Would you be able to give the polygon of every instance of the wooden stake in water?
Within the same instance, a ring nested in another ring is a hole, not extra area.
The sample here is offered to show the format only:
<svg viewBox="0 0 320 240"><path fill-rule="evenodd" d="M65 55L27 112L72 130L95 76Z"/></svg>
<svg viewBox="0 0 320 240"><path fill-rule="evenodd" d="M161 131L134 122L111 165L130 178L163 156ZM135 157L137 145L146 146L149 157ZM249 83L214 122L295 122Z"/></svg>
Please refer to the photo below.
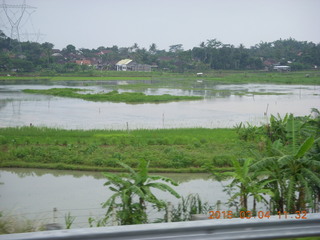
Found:
<svg viewBox="0 0 320 240"><path fill-rule="evenodd" d="M164 127L164 112L162 115L162 119L163 129Z"/></svg>
<svg viewBox="0 0 320 240"><path fill-rule="evenodd" d="M267 116L267 115L269 104L267 104L267 107L265 112L264 115Z"/></svg>
<svg viewBox="0 0 320 240"><path fill-rule="evenodd" d="M53 208L53 221L55 224L57 217L57 208Z"/></svg>
<svg viewBox="0 0 320 240"><path fill-rule="evenodd" d="M171 202L168 202L167 207L167 222L171 222L172 220L172 206Z"/></svg>

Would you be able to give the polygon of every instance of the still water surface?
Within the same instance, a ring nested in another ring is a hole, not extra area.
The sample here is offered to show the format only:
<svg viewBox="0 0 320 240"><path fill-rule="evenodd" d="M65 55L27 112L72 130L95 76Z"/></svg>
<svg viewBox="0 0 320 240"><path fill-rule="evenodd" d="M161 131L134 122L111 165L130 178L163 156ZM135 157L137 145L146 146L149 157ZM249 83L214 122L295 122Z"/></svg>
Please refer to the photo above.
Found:
<svg viewBox="0 0 320 240"><path fill-rule="evenodd" d="M74 227L88 227L88 217L101 217L105 211L100 205L113 194L108 188L103 185L106 181L102 173L90 172L52 170L30 169L0 169L0 180L3 184L0 185L0 210L23 218L34 219L38 221L49 222L55 221L61 223L64 227L64 215L69 212L73 216L77 216ZM203 201L206 201L213 205L219 200L226 202L229 198L222 190L222 185L227 185L230 181L225 181L221 183L215 181L206 174L160 174L169 177L180 183L178 187L173 187L177 192L183 196L198 193ZM172 202L175 206L179 200L166 193L159 191L152 191L161 199ZM151 219L164 216L151 210L149 212ZM57 208L56 219L54 219L53 208Z"/></svg>
<svg viewBox="0 0 320 240"><path fill-rule="evenodd" d="M34 89L46 89L54 87L66 87L66 85L38 85L0 85L0 127L27 126L31 123L36 126L58 127L68 129L125 129L128 123L129 129L142 128L206 127L212 128L219 127L231 127L241 122L249 122L253 124L260 124L266 121L269 114L278 114L293 113L297 115L309 115L311 107L320 109L320 86L286 85L254 84L228 85L214 85L200 89L183 90L176 88L147 88L142 91L148 94L195 95L205 97L200 101L189 101L155 104L133 104L102 102L91 102L78 99L56 97L43 95L25 94L21 90L29 88ZM101 209L101 205L112 193L102 184L106 181L101 173L49 170L13 169L1 169L0 174L0 201L0 211L4 210L12 215L16 214L26 218L40 220L46 223L56 221L64 225L64 215L69 212L76 217L75 227L88 227L88 217L102 217L105 210ZM228 197L222 190L222 185L203 174L161 174L170 177L181 183L175 190L185 197L191 193L198 193L202 200L214 204L219 200L226 202ZM109 92L113 89L108 84L96 86L79 86L84 89ZM159 197L176 204L178 200L163 192L155 192ZM261 95L256 93L268 93L271 92L285 95ZM254 92L248 95L237 95L237 93ZM53 208L57 208L58 212L53 216ZM153 218L161 216L150 213Z"/></svg>
<svg viewBox="0 0 320 240"><path fill-rule="evenodd" d="M197 95L205 98L199 101L186 101L156 104L134 104L103 102L90 102L85 100L24 93L20 91L27 88L36 89L46 89L56 87L67 87L63 85L0 85L0 127L23 126L29 125L55 127L69 129L126 129L128 124L130 129L145 128L205 127L209 128L232 127L241 122L249 122L253 124L260 124L267 121L267 115L280 113L282 116L286 113L292 113L296 115L309 115L311 107L320 109L320 86L288 85L256 84L241 84L237 85L214 85L201 90L191 89L187 90L167 88L149 88L142 90L145 94ZM99 92L103 91L107 92L112 90L109 85L101 85L97 86L79 86L82 88ZM272 93L285 95L261 95L261 93ZM253 94L239 95L235 93L253 92Z"/></svg>

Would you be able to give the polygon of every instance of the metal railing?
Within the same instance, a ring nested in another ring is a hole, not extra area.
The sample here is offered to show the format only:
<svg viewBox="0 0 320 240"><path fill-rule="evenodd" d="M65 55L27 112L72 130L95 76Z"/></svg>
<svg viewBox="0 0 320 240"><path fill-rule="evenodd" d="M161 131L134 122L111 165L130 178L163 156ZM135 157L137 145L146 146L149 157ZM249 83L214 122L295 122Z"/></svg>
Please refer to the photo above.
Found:
<svg viewBox="0 0 320 240"><path fill-rule="evenodd" d="M320 236L320 213L311 213L307 215L307 219L296 219L294 215L287 215L286 219L273 216L268 219L250 218L252 219L217 219L183 222L148 224L121 226L64 230L45 231L41 232L0 235L0 240L46 240L50 239L55 240L69 240L73 239L82 240L86 239L95 240L109 239L116 240L172 240L184 240L217 239L221 240L226 239L264 239L287 238L314 236Z"/></svg>

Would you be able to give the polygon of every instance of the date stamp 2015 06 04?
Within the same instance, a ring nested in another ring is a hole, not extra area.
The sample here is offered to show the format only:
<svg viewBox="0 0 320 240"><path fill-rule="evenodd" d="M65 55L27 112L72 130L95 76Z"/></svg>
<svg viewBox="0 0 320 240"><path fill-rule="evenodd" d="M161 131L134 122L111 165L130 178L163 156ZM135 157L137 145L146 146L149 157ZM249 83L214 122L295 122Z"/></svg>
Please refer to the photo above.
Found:
<svg viewBox="0 0 320 240"><path fill-rule="evenodd" d="M252 211L240 211L239 213L235 213L232 211L209 211L209 219L230 219L234 218L247 219L252 219L250 218L257 219L269 219L271 215L270 216L270 211L258 211L255 216ZM289 215L289 213L285 211L281 212L279 210L275 216L278 216L279 219L307 219L307 211L297 211L294 213Z"/></svg>

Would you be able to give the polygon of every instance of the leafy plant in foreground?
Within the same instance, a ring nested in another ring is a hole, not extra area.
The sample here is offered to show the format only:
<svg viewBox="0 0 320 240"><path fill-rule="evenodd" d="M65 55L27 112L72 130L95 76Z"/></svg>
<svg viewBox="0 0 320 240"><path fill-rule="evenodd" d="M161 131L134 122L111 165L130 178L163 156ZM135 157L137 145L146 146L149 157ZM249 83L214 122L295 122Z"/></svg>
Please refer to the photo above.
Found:
<svg viewBox="0 0 320 240"><path fill-rule="evenodd" d="M173 207L172 212L172 222L186 221L190 221L191 219L191 215L194 214L206 214L212 207L207 202L203 203L198 194L190 194L186 197L182 197L180 202L178 203L177 207Z"/></svg>
<svg viewBox="0 0 320 240"><path fill-rule="evenodd" d="M314 139L314 135L307 137L304 136L301 131L303 124L291 115L288 116L285 128L286 136L286 142L284 143L279 139L272 144L272 156L263 158L252 165L252 171L260 171L260 175L266 177L271 181L268 186L274 193L272 199L277 210L282 212L285 210L289 212L294 212L297 210L305 210L307 203L311 204L315 193L320 186L320 163L319 158L314 158L314 153L311 153L314 143L319 142L320 138Z"/></svg>
<svg viewBox="0 0 320 240"><path fill-rule="evenodd" d="M110 218L115 207L117 211L117 215L116 217L120 225L139 224L148 222L148 217L146 211L147 203L149 203L155 208L160 210L166 207L166 202L157 198L150 190L153 188L168 192L179 199L180 195L165 183L158 181L164 181L175 186L179 185L169 178L158 176L152 176L148 174L148 162L144 160L141 160L137 172L126 164L119 162L119 164L129 172L127 173L118 174L110 173L106 173L104 174L108 180L104 185L109 187L109 189L115 193L103 204L103 208L107 208L106 219Z"/></svg>

